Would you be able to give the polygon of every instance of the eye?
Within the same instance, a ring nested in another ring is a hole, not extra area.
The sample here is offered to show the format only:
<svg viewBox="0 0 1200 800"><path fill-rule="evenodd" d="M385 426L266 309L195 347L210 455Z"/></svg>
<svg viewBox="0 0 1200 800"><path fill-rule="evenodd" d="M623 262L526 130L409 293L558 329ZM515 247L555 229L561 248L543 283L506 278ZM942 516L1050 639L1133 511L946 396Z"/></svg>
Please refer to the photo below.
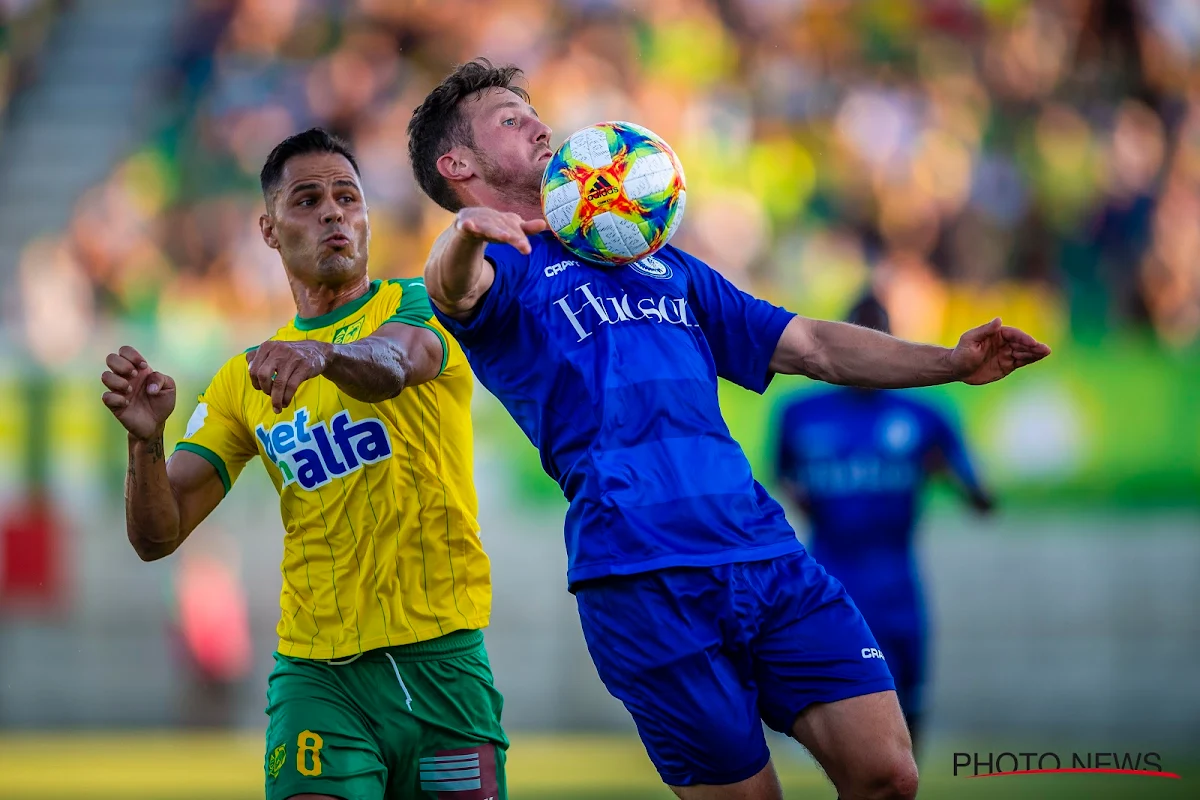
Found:
<svg viewBox="0 0 1200 800"><path fill-rule="evenodd" d="M343 195L338 199L342 202L347 204L354 203L356 199L353 195Z"/></svg>
<svg viewBox="0 0 1200 800"><path fill-rule="evenodd" d="M306 197L300 199L296 205L303 206L308 206L313 204L314 200L310 197Z"/></svg>
<svg viewBox="0 0 1200 800"><path fill-rule="evenodd" d="M516 124L516 118L506 118L502 123L502 125L515 126Z"/></svg>

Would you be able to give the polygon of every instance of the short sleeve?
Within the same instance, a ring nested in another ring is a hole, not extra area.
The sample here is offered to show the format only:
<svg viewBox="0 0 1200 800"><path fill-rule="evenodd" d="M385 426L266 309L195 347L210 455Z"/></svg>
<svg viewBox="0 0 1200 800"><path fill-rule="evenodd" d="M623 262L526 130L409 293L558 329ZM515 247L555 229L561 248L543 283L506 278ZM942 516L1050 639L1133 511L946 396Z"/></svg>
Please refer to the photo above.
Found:
<svg viewBox="0 0 1200 800"><path fill-rule="evenodd" d="M442 329L433 323L434 315L423 278L412 278L410 279L396 279L389 282L400 286L402 291L399 303L395 311L384 323L400 323L429 329L437 336L441 343L443 351L443 356L439 374L445 371L450 353L450 348Z"/></svg>
<svg viewBox="0 0 1200 800"><path fill-rule="evenodd" d="M690 276L689 290L694 313L712 352L719 376L761 395L769 385L773 376L769 369L770 362L785 327L795 315L789 311L743 292L709 266L695 258L676 250L676 254L687 266Z"/></svg>
<svg viewBox="0 0 1200 800"><path fill-rule="evenodd" d="M236 358L219 371L205 391L199 396L197 405L188 423L184 437L176 446L175 450L190 452L200 456L213 465L220 477L227 493L248 461L259 452L250 432L234 410L241 406L234 389L238 382L232 372L236 367Z"/></svg>
<svg viewBox="0 0 1200 800"><path fill-rule="evenodd" d="M492 264L495 275L492 285L472 317L466 320L457 320L434 308L435 317L466 347L483 337L490 337L503 330L515 316L515 305L517 293L529 270L529 256L522 254L513 247L505 244L489 244L485 251L485 258Z"/></svg>

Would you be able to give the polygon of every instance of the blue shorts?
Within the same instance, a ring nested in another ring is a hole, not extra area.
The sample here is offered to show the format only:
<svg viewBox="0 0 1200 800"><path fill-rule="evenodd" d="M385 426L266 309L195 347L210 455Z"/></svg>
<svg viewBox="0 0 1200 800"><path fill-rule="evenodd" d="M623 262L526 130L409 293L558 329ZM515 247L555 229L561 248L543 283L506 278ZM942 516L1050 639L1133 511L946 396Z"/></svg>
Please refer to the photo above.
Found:
<svg viewBox="0 0 1200 800"><path fill-rule="evenodd" d="M597 671L609 692L624 703L634 719L647 752L665 783L676 786L731 784L762 771L770 758L761 723L789 734L797 717L808 705L895 689L892 677L867 624L839 582L831 576L804 551L767 560L697 568L675 568L581 583L575 590L584 636Z"/></svg>

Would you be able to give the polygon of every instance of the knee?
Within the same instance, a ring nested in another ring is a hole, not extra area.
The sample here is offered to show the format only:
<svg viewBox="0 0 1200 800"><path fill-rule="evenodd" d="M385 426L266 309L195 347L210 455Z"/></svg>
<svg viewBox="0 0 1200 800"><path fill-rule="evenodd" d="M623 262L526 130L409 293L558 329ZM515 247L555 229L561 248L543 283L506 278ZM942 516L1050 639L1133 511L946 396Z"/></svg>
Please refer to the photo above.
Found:
<svg viewBox="0 0 1200 800"><path fill-rule="evenodd" d="M911 756L906 753L879 765L878 769L866 777L860 796L867 800L911 800L917 796L918 782L918 773L916 765Z"/></svg>

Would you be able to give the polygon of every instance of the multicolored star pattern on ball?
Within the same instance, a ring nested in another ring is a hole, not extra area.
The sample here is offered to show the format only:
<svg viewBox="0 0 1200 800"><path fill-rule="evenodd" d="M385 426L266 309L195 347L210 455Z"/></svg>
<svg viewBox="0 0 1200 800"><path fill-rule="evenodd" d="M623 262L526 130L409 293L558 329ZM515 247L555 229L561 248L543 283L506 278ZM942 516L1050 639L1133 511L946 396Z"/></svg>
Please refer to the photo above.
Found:
<svg viewBox="0 0 1200 800"><path fill-rule="evenodd" d="M677 229L683 217L686 195L684 174L677 157L665 141L647 129L629 122L606 122L584 128L568 138L550 160L543 177L541 197L543 212L551 228L562 244L582 259L594 263L620 265L648 256L664 246Z"/></svg>

